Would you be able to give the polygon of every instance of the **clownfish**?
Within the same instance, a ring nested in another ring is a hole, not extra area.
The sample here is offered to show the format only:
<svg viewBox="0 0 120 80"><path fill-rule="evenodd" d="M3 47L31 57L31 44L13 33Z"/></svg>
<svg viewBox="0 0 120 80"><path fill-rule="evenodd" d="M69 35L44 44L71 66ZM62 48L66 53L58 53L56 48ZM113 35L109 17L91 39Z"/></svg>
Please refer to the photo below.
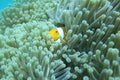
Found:
<svg viewBox="0 0 120 80"><path fill-rule="evenodd" d="M64 39L62 40L66 40L66 31L65 27L60 27L58 28L54 28L49 31L49 33L52 37L54 41L59 42L60 42L61 39L60 38Z"/></svg>

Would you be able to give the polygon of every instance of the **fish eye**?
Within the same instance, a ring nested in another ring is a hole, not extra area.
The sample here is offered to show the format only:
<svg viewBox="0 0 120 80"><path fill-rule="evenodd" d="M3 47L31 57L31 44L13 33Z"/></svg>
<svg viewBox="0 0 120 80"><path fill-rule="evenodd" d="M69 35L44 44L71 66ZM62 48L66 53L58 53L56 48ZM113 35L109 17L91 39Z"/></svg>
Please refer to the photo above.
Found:
<svg viewBox="0 0 120 80"><path fill-rule="evenodd" d="M57 33L58 33L58 31L54 31Z"/></svg>

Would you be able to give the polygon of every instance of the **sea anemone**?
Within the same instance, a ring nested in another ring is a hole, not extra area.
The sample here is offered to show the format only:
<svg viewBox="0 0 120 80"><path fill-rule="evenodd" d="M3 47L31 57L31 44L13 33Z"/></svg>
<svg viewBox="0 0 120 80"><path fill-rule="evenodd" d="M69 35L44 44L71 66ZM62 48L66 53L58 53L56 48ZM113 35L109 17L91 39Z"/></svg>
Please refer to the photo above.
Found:
<svg viewBox="0 0 120 80"><path fill-rule="evenodd" d="M14 4L5 9L2 13L2 17L0 21L0 49L1 47L0 54L0 76L1 80L59 80L115 80L120 79L120 45L120 5L120 0L53 0L55 1L49 0L15 0ZM66 30L66 41L58 43L54 41L49 33L50 29L57 28L59 27L64 27Z"/></svg>

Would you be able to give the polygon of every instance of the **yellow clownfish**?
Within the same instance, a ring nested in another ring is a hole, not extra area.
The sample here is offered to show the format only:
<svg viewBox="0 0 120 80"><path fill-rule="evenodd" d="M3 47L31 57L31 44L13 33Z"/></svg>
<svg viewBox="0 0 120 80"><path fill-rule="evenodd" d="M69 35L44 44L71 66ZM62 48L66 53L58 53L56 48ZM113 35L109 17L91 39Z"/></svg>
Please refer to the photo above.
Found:
<svg viewBox="0 0 120 80"><path fill-rule="evenodd" d="M53 39L57 42L60 42L60 37L65 40L66 40L66 31L65 27L61 27L57 28L54 28L48 32L50 33L48 34L51 34Z"/></svg>

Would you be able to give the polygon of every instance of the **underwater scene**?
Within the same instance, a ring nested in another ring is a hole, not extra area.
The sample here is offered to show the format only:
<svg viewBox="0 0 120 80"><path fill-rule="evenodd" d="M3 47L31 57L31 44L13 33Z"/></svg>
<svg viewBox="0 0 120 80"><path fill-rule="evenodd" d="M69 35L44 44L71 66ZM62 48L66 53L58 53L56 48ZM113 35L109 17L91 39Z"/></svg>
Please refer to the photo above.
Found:
<svg viewBox="0 0 120 80"><path fill-rule="evenodd" d="M0 0L0 80L120 80L120 0Z"/></svg>
<svg viewBox="0 0 120 80"><path fill-rule="evenodd" d="M13 0L0 0L0 16L1 18L1 14L2 10L8 6L10 6L8 5L13 3Z"/></svg>
<svg viewBox="0 0 120 80"><path fill-rule="evenodd" d="M0 10L6 8L8 5L13 3L13 0L0 0Z"/></svg>

